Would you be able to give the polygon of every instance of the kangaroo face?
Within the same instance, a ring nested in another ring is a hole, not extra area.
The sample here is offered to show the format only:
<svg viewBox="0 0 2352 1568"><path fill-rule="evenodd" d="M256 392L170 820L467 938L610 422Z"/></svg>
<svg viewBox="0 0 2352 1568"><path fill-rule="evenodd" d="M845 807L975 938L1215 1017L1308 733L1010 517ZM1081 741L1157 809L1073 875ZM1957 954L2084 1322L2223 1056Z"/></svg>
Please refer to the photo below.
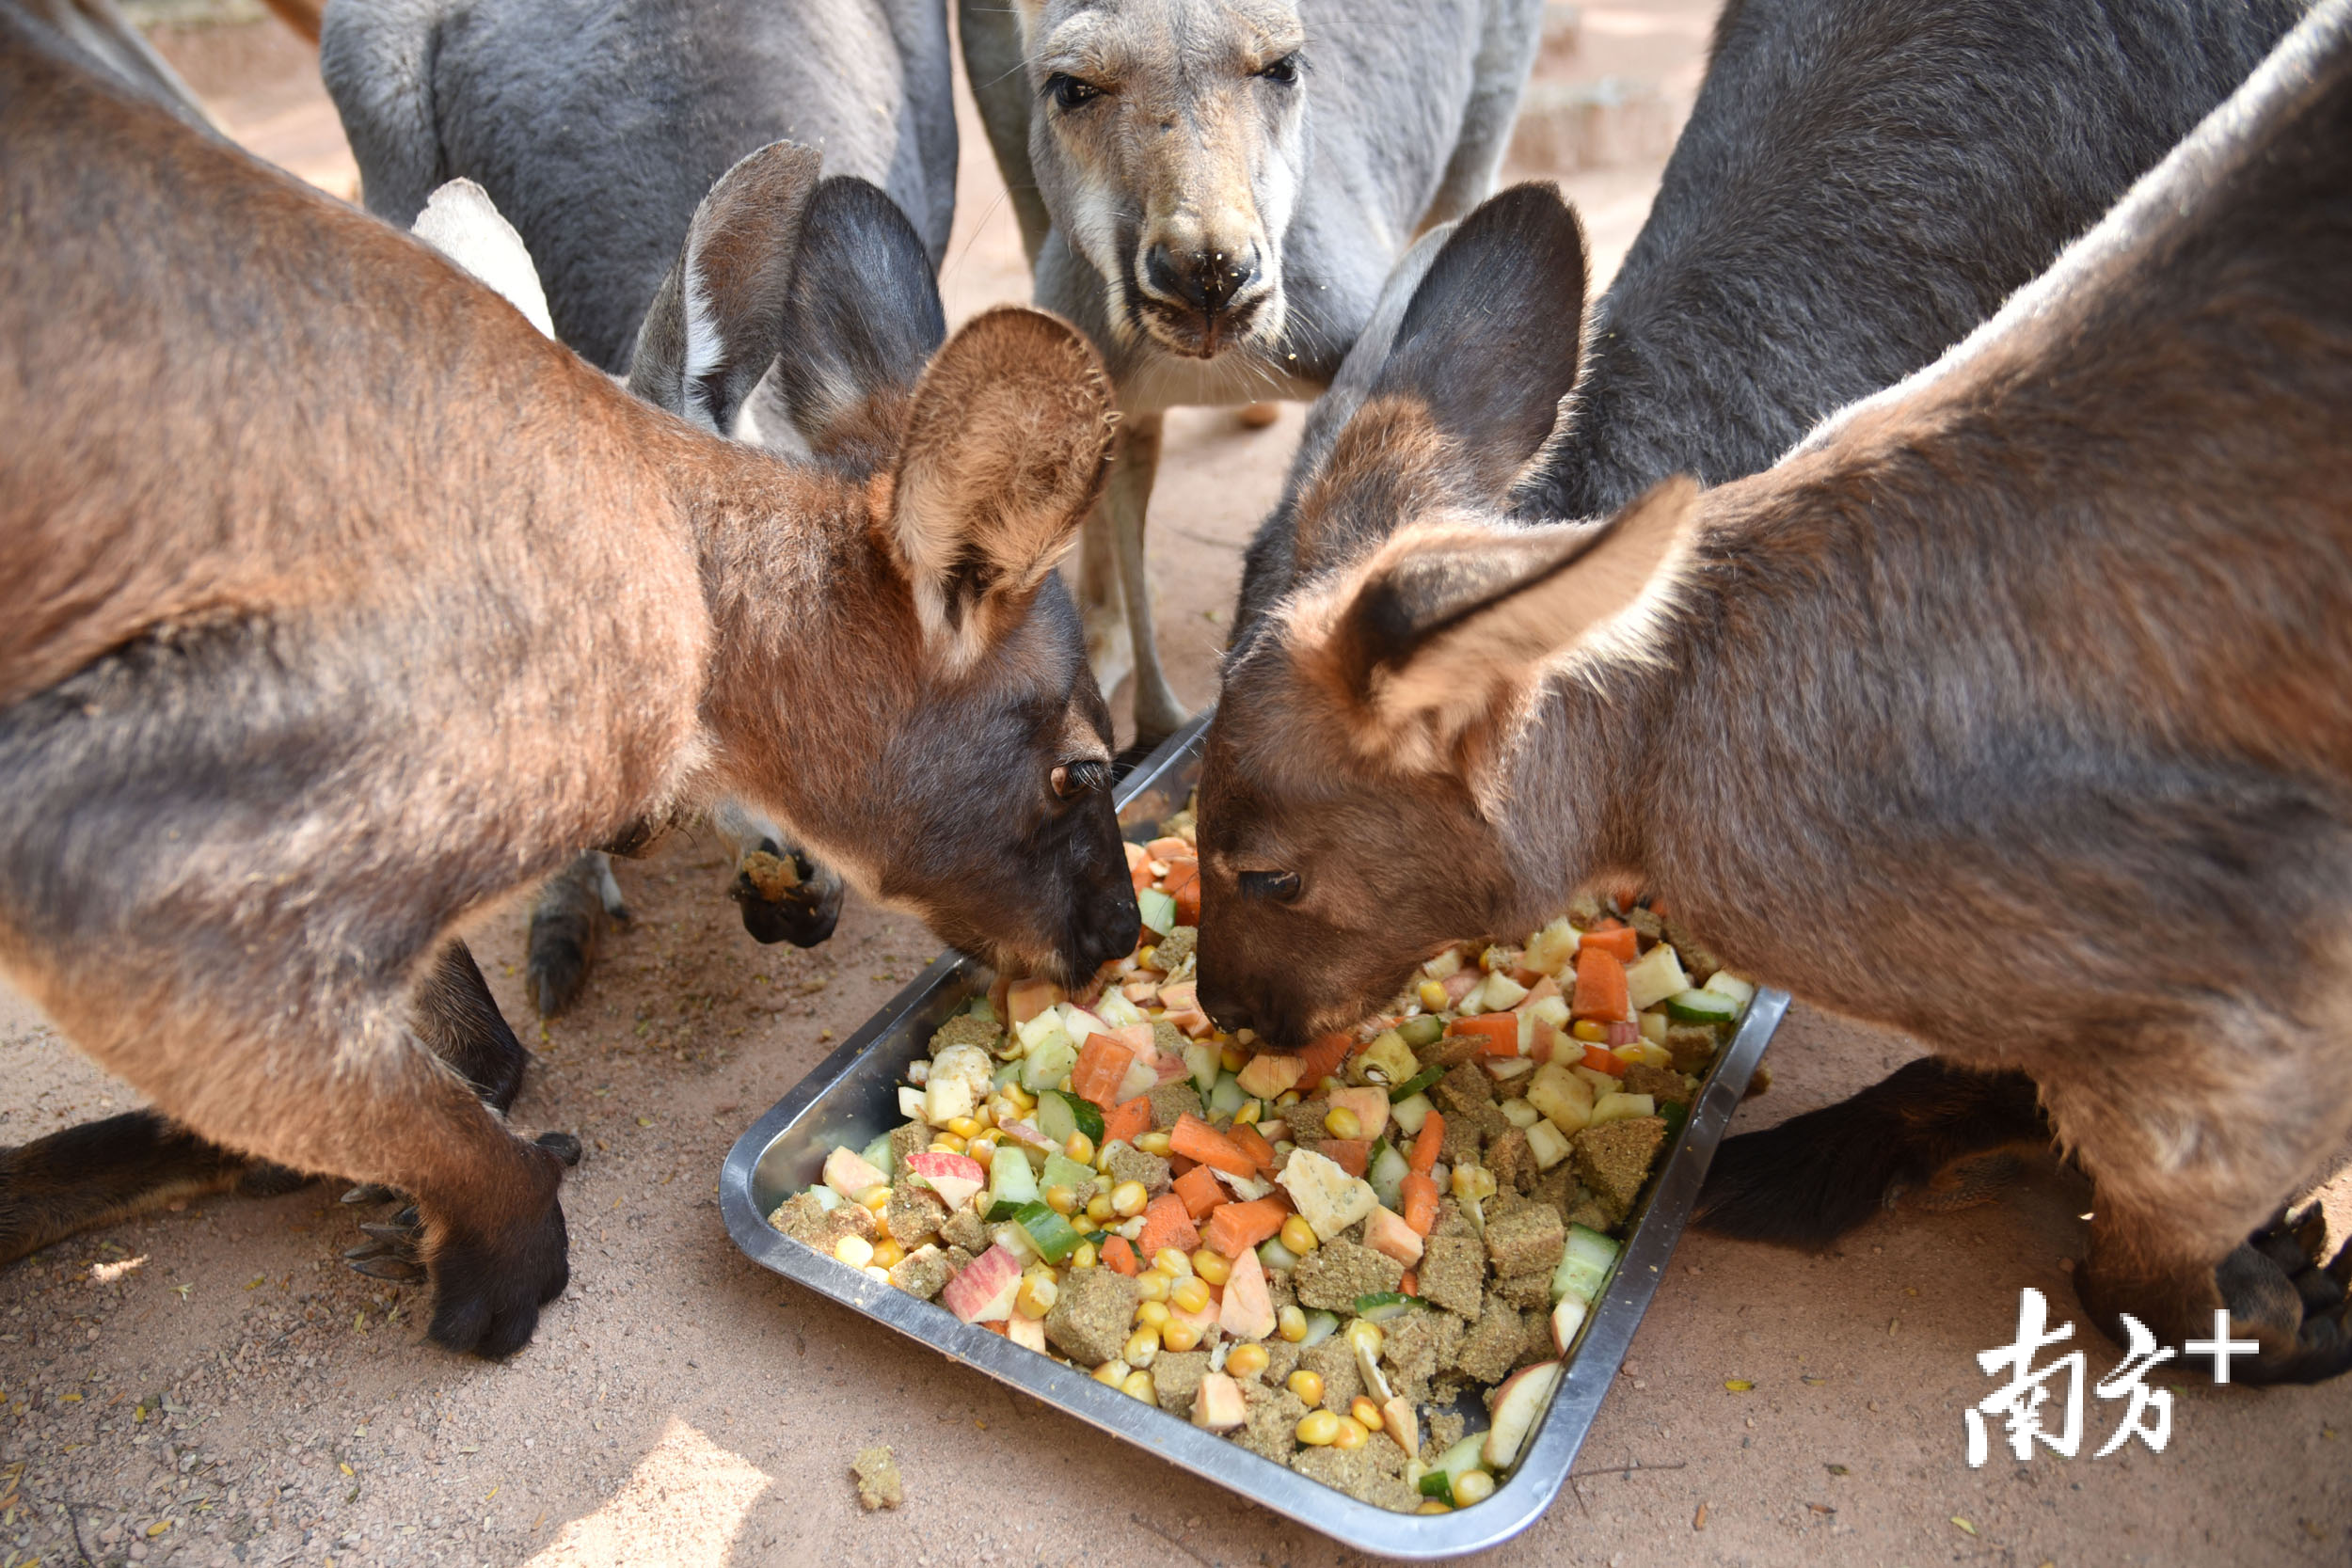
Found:
<svg viewBox="0 0 2352 1568"><path fill-rule="evenodd" d="M1305 35L1295 7L1285 0L1021 0L1030 82L1040 100L1031 122L1031 158L1045 202L1070 244L1102 276L1111 330L1126 344L1145 338L1168 352L1207 360L1235 346L1279 340L1285 315L1280 250L1306 169Z"/></svg>

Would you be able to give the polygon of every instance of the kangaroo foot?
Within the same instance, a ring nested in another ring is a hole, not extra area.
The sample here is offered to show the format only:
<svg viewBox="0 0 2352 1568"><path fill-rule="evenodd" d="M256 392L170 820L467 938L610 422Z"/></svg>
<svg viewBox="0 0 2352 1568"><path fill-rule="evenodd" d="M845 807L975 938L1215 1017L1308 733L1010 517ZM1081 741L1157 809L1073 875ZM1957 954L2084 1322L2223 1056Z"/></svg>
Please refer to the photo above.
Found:
<svg viewBox="0 0 2352 1568"><path fill-rule="evenodd" d="M802 848L781 847L772 839L764 838L741 857L728 895L738 902L746 931L764 945L785 941L804 948L819 944L833 935L843 901L846 884L829 868L812 862Z"/></svg>
<svg viewBox="0 0 2352 1568"><path fill-rule="evenodd" d="M2207 1270L2185 1270L2172 1277L2135 1277L2124 1269L2101 1267L2099 1223L2094 1219L2092 1256L2076 1274L2078 1295L2103 1329L2121 1342L2119 1314L2128 1312L2149 1325L2160 1342L2181 1349L2183 1365L2210 1370L2217 1359L2209 1349L2188 1350L2216 1338L2215 1309L2227 1308L2229 1338L2257 1347L2229 1354L2229 1381L2250 1385L2318 1383L2352 1370L2352 1306L2345 1297L2346 1248L2323 1262L2324 1228L2282 1213Z"/></svg>
<svg viewBox="0 0 2352 1568"><path fill-rule="evenodd" d="M387 1221L362 1223L358 1228L370 1239L344 1251L342 1256L348 1265L362 1275L397 1282L411 1282L427 1277L427 1268L421 1254L425 1233L418 1206L410 1202ZM534 1143L555 1156L566 1168L576 1167L583 1155L579 1138L566 1132L551 1132L540 1134ZM371 1184L344 1194L343 1202L352 1203L363 1194L375 1195L362 1200L375 1205L400 1196L389 1189Z"/></svg>

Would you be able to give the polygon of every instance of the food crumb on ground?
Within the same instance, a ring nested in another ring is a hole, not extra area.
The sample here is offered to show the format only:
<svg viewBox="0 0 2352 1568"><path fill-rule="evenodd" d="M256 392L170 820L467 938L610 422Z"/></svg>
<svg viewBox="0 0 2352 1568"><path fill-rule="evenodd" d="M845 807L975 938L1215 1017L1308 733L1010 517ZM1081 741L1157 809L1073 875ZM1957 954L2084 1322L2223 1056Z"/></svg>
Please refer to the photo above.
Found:
<svg viewBox="0 0 2352 1568"><path fill-rule="evenodd" d="M891 1449L878 1444L860 1452L850 1465L856 1482L858 1500L866 1511L898 1508L904 1500L903 1481Z"/></svg>

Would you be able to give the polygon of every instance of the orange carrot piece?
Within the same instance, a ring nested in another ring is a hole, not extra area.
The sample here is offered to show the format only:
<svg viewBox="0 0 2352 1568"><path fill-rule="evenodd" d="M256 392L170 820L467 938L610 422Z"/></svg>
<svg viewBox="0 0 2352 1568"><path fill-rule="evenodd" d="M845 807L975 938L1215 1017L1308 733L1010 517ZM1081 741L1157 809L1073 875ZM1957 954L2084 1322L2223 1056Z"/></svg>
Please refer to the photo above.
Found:
<svg viewBox="0 0 2352 1568"><path fill-rule="evenodd" d="M1071 1072L1073 1092L1099 1106L1109 1107L1135 1057L1134 1050L1105 1035L1091 1034L1082 1049Z"/></svg>
<svg viewBox="0 0 2352 1568"><path fill-rule="evenodd" d="M1101 1250L1101 1261L1113 1272L1124 1275L1133 1276L1139 1274L1141 1266L1140 1259L1135 1245L1122 1237L1113 1235L1104 1242Z"/></svg>
<svg viewBox="0 0 2352 1568"><path fill-rule="evenodd" d="M1270 1180L1276 1169L1276 1154L1271 1145L1254 1125L1239 1124L1231 1129L1227 1136L1255 1162L1257 1174Z"/></svg>
<svg viewBox="0 0 2352 1568"><path fill-rule="evenodd" d="M1227 1137L1192 1114L1184 1113L1170 1133L1171 1151L1234 1175L1255 1178L1257 1166L1251 1156Z"/></svg>
<svg viewBox="0 0 2352 1568"><path fill-rule="evenodd" d="M1355 1041L1352 1034L1337 1033L1318 1037L1298 1053L1303 1070L1297 1083L1302 1094L1315 1086L1322 1079L1339 1071L1353 1052Z"/></svg>
<svg viewBox="0 0 2352 1568"><path fill-rule="evenodd" d="M1184 1202L1187 1212L1196 1222L1230 1200L1227 1192L1208 1166L1196 1165L1173 1182L1171 1190Z"/></svg>
<svg viewBox="0 0 2352 1568"><path fill-rule="evenodd" d="M1189 1158L1172 1151L1168 1157L1172 1177L1180 1179L1188 1174L1199 1166L1199 1163Z"/></svg>
<svg viewBox="0 0 2352 1568"><path fill-rule="evenodd" d="M1402 1218L1416 1234L1426 1237L1434 1226L1438 1199L1438 1191L1434 1179L1424 1171L1416 1170L1408 1174L1401 1183Z"/></svg>
<svg viewBox="0 0 2352 1568"><path fill-rule="evenodd" d="M1155 1257L1164 1247L1174 1246L1187 1253L1199 1249L1200 1238L1184 1201L1170 1191L1152 1199L1144 1211L1144 1225L1136 1243L1144 1257Z"/></svg>
<svg viewBox="0 0 2352 1568"><path fill-rule="evenodd" d="M1581 1065L1597 1071L1619 1078L1624 1078L1627 1063L1603 1046L1582 1043Z"/></svg>
<svg viewBox="0 0 2352 1568"><path fill-rule="evenodd" d="M1578 949L1572 1011L1576 1018L1610 1022L1623 1022L1632 1019L1625 964L1613 954L1586 944Z"/></svg>
<svg viewBox="0 0 2352 1568"><path fill-rule="evenodd" d="M1197 861L1169 862L1170 868L1162 884L1163 889L1176 900L1176 924L1198 926L1200 921L1200 885Z"/></svg>
<svg viewBox="0 0 2352 1568"><path fill-rule="evenodd" d="M1518 1019L1517 1014L1505 1011L1455 1020L1448 1028L1448 1034L1459 1037L1480 1037L1480 1054L1494 1057L1517 1056L1518 1041Z"/></svg>
<svg viewBox="0 0 2352 1568"><path fill-rule="evenodd" d="M1317 1151L1337 1164L1351 1176L1361 1178L1366 1176L1369 1162L1370 1141L1365 1139L1327 1139L1314 1146Z"/></svg>
<svg viewBox="0 0 2352 1568"><path fill-rule="evenodd" d="M1432 1170L1442 1147L1445 1125L1445 1116L1433 1109L1427 1113L1408 1155L1408 1167L1413 1172L1425 1176Z"/></svg>
<svg viewBox="0 0 2352 1568"><path fill-rule="evenodd" d="M1132 1146L1136 1138L1150 1131L1152 1119L1151 1102L1147 1097L1138 1096L1106 1110L1104 1117L1104 1141L1123 1140Z"/></svg>
<svg viewBox="0 0 2352 1568"><path fill-rule="evenodd" d="M1629 962L1638 957L1638 932L1629 926L1605 930L1597 929L1584 933L1580 942L1579 952L1595 951L1608 953L1623 962Z"/></svg>
<svg viewBox="0 0 2352 1568"><path fill-rule="evenodd" d="M1418 1281L1417 1271L1408 1269L1403 1274L1400 1283L1400 1292L1406 1295L1416 1295L1418 1291Z"/></svg>
<svg viewBox="0 0 2352 1568"><path fill-rule="evenodd" d="M1211 1214L1204 1231L1206 1245L1230 1259L1277 1233L1291 1211L1286 1202L1272 1196L1255 1200L1225 1204Z"/></svg>

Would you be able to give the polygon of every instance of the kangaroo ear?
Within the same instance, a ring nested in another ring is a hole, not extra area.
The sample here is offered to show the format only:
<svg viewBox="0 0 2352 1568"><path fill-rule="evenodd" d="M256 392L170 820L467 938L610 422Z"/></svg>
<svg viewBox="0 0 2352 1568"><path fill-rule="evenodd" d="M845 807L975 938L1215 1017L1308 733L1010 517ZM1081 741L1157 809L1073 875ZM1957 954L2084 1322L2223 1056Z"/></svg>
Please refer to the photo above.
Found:
<svg viewBox="0 0 2352 1568"><path fill-rule="evenodd" d="M943 648L952 668L966 665L992 642L1067 550L1100 489L1108 459L1114 420L1109 382L1092 347L1070 325L1033 309L1001 307L979 315L956 332L926 371L913 396L891 498L890 533L911 578L926 633Z"/></svg>
<svg viewBox="0 0 2352 1568"><path fill-rule="evenodd" d="M1636 628L1640 615L1659 603L1687 548L1698 491L1688 477L1664 481L1609 521L1512 530L1460 523L1423 524L1399 531L1338 595L1327 634L1303 662L1340 694L1353 714L1356 740L1365 753L1435 770L1449 765L1463 736L1476 724L1506 714L1533 690L1555 658Z"/></svg>
<svg viewBox="0 0 2352 1568"><path fill-rule="evenodd" d="M775 357L785 332L788 289L807 208L818 182L820 156L813 150L779 140L742 158L715 183L694 213L679 259L665 277L643 323L628 379L632 393L716 434L730 434L737 412Z"/></svg>
<svg viewBox="0 0 2352 1568"><path fill-rule="evenodd" d="M411 232L510 302L545 336L555 337L538 273L524 243L481 185L462 177L443 184L433 193L411 228Z"/></svg>
<svg viewBox="0 0 2352 1568"><path fill-rule="evenodd" d="M818 453L842 454L851 446L869 442L882 462L898 433L896 420L866 417L874 404L911 390L946 336L945 316L926 246L896 202L861 178L833 177L818 185L803 219L799 256L790 283L787 323L771 387L801 436ZM766 427L769 392L761 392L761 423Z"/></svg>

